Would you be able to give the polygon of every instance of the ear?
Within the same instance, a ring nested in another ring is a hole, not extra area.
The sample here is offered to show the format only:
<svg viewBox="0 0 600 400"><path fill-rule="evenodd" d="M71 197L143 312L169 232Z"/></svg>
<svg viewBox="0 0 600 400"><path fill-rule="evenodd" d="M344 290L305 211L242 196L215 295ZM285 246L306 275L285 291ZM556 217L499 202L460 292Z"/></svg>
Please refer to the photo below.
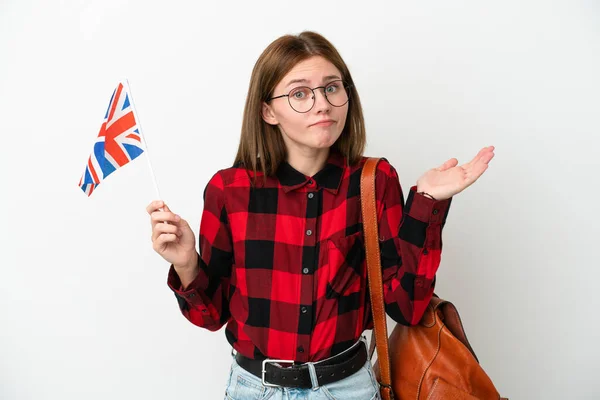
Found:
<svg viewBox="0 0 600 400"><path fill-rule="evenodd" d="M267 123L271 125L278 125L279 123L271 107L265 102L262 103L262 108L261 112L263 120Z"/></svg>

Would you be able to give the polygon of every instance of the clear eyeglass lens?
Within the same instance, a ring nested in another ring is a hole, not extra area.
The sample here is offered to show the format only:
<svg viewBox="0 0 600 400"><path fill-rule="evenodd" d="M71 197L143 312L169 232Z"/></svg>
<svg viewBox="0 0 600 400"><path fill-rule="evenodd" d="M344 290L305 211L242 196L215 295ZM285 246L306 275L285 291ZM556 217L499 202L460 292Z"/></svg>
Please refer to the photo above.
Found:
<svg viewBox="0 0 600 400"><path fill-rule="evenodd" d="M308 87L297 87L290 91L288 99L292 108L298 112L306 112L313 107L315 99L312 90ZM323 89L318 90L324 90L325 97L331 105L338 107L342 106L348 102L349 98L348 92L345 86L347 86L341 81L334 81L329 84Z"/></svg>

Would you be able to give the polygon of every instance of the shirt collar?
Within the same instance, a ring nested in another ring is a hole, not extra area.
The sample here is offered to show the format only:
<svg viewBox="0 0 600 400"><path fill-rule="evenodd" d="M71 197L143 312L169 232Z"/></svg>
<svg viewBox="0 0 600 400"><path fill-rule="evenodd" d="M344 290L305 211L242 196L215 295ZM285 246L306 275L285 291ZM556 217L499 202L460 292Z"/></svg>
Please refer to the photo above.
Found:
<svg viewBox="0 0 600 400"><path fill-rule="evenodd" d="M337 151L332 149L324 167L312 177L307 176L293 168L290 164L285 161L282 162L277 170L276 175L285 193L299 188L305 185L312 179L316 182L317 187L321 187L335 194L337 194L341 181L344 175L346 164L346 158Z"/></svg>

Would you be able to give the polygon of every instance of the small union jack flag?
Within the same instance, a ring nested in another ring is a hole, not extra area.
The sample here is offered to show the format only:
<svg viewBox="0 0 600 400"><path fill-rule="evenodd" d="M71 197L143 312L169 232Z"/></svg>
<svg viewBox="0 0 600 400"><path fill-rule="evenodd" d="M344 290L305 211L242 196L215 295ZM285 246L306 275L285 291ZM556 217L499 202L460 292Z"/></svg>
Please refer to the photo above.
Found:
<svg viewBox="0 0 600 400"><path fill-rule="evenodd" d="M131 95L124 83L119 83L112 96L93 150L88 160L86 168L79 182L79 186L89 197L103 180L114 171L128 163L143 153L139 124L136 120L131 102Z"/></svg>

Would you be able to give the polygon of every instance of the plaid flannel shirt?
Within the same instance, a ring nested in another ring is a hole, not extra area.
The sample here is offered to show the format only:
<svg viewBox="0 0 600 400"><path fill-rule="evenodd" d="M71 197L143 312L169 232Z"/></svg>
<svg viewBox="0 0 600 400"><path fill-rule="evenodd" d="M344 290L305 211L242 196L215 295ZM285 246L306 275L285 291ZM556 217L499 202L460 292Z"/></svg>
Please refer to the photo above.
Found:
<svg viewBox="0 0 600 400"><path fill-rule="evenodd" d="M360 176L366 157L356 165L350 167L343 156L332 150L324 168L312 177L305 176L284 161L264 185L262 175L255 186L251 186L252 172L238 165L218 171L209 181L204 192L204 205L199 234L199 275L184 289L172 265L169 271L167 283L174 292L183 315L193 324L215 332L226 324L225 334L228 341L241 354L257 359L271 358L294 360L298 362L318 361L343 351L359 339L364 330L373 328L368 287L360 202ZM386 313L398 323L410 325L419 321L433 293L436 272L441 261L442 231L452 199L437 201L417 193L412 185L405 203L397 171L383 158L376 171L376 199Z"/></svg>

